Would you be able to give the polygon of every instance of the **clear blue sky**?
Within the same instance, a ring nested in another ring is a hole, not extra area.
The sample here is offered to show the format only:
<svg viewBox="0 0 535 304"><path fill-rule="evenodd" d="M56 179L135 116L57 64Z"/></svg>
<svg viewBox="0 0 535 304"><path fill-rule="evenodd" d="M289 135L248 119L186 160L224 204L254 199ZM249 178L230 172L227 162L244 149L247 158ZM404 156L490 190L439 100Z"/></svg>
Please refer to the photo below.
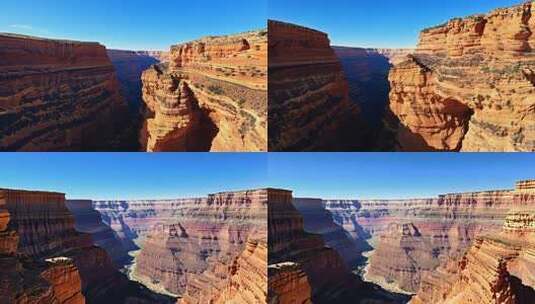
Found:
<svg viewBox="0 0 535 304"><path fill-rule="evenodd" d="M7 188L54 191L66 193L68 198L95 199L133 199L190 197L228 190L243 190L265 186L267 155L259 153L226 154L220 153L81 153L11 153L9 154L0 154L0 188Z"/></svg>
<svg viewBox="0 0 535 304"><path fill-rule="evenodd" d="M268 160L270 186L294 190L294 196L308 197L362 199L367 198L400 198L433 197L441 193L514 188L516 180L535 178L535 153L529 153L423 153L342 153L318 154L310 153L280 154L270 153Z"/></svg>
<svg viewBox="0 0 535 304"><path fill-rule="evenodd" d="M403 0L385 0L379 1L357 0L338 0L334 1L320 0L268 0L268 12L269 18L298 24L314 28L329 33L332 42L336 45L370 47L415 47L421 29L440 24L454 17L462 17L478 13L485 13L495 8L521 3L521 0Z"/></svg>
<svg viewBox="0 0 535 304"><path fill-rule="evenodd" d="M267 0L204 0L200 1L170 0L58 0L51 1L37 0L2 0L0 7L0 32L8 32L55 38L62 38L87 41L98 41L110 48L138 50L167 50L170 45L199 38L208 35L228 34L266 27L267 11Z"/></svg>

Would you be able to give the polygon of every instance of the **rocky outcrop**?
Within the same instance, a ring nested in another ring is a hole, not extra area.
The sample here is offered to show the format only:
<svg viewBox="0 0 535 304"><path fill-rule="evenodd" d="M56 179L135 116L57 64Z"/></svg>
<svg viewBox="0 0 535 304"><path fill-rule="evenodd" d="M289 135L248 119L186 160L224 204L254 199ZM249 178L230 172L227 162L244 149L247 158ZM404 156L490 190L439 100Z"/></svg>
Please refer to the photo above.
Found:
<svg viewBox="0 0 535 304"><path fill-rule="evenodd" d="M534 194L526 189L530 187L531 181L518 182L515 190L504 190L440 195L438 198L397 200L363 200L359 201L341 200L332 200L324 201L325 208L332 213L334 222L344 228L358 243L367 242L374 250L366 254L370 258L363 277L392 291L415 293L418 289L423 276L432 272L436 272L436 268L452 257L461 257L477 237L484 233L499 233L508 212L519 207L533 208Z"/></svg>
<svg viewBox="0 0 535 304"><path fill-rule="evenodd" d="M155 66L143 73L143 98L145 105L145 121L140 138L142 146L148 151L267 151L267 32L262 30L228 36L208 37L188 43L172 46L169 57L169 63Z"/></svg>
<svg viewBox="0 0 535 304"><path fill-rule="evenodd" d="M126 263L130 259L128 252L137 248L135 244L129 239L119 237L116 232L103 222L100 213L93 208L91 200L66 200L66 206L73 215L75 220L75 229L79 232L90 234L94 244L106 250L106 251L116 265L120 266Z"/></svg>
<svg viewBox="0 0 535 304"><path fill-rule="evenodd" d="M350 100L348 84L346 80L339 60L331 47L327 34L311 29L291 24L269 20L268 24L269 40L269 147L269 151L305 151L348 150L355 149L362 144L363 137L354 130L362 130L359 107Z"/></svg>
<svg viewBox="0 0 535 304"><path fill-rule="evenodd" d="M477 15L462 19L453 19L442 25L422 31L416 53L407 60L395 66L389 75L391 124L395 130L399 150L479 151L535 151L535 105L531 97L534 91L534 54L532 50L533 38L531 34L535 27L532 17L533 4L529 2L522 5L496 10L486 15Z"/></svg>
<svg viewBox="0 0 535 304"><path fill-rule="evenodd" d="M10 34L1 34L0 42L0 150L11 151L33 151L114 150L120 148L120 144L113 141L120 132L125 118L126 105L120 93L114 68L107 56L105 47L97 43L93 43L59 40L53 40Z"/></svg>
<svg viewBox="0 0 535 304"><path fill-rule="evenodd" d="M418 293L410 302L415 304L432 302L436 303L532 303L535 296L535 283L533 270L535 263L535 218L534 207L513 210L506 218L502 232L498 234L479 237L473 244L464 256L457 261L452 261L435 273L425 278Z"/></svg>

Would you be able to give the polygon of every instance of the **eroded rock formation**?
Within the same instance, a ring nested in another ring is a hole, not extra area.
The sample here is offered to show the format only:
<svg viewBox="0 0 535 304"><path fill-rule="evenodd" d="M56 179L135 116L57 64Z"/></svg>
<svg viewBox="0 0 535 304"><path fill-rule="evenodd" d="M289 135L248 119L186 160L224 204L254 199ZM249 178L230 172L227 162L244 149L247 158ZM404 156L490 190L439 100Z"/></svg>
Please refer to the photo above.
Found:
<svg viewBox="0 0 535 304"><path fill-rule="evenodd" d="M361 241L365 240L375 249L368 254L370 258L364 276L368 280L375 282L390 290L415 293L426 275L436 272L437 266L446 264L449 259L461 257L482 233L499 233L508 213L517 208L535 209L535 198L532 189L533 181L518 182L515 190L504 190L440 195L438 198L406 200L370 200L352 201L334 200L324 201L325 208L332 213L334 221L348 232L352 237ZM514 223L509 225L513 230ZM522 219L517 225L522 225Z"/></svg>
<svg viewBox="0 0 535 304"><path fill-rule="evenodd" d="M348 84L345 78L340 62L330 44L327 34L311 29L291 24L269 20L268 24L269 40L269 91L269 151L295 151L348 150L355 149L362 144L363 126L361 122L359 107L350 100Z"/></svg>
<svg viewBox="0 0 535 304"><path fill-rule="evenodd" d="M392 69L389 78L391 87L390 98L391 124L395 129L399 150L479 151L535 151L535 103L532 97L535 91L535 53L533 49L535 24L532 14L534 6L529 2L522 5L496 10L485 15L477 15L462 19L453 19L445 24L422 31L416 53Z"/></svg>
<svg viewBox="0 0 535 304"><path fill-rule="evenodd" d="M267 296L267 189L219 193L200 198L157 201L106 201L94 202L95 208L101 212L105 221L124 238L132 238L141 249L136 256L130 277L157 291L178 297L180 303L222 303L233 300L237 303L263 303Z"/></svg>
<svg viewBox="0 0 535 304"><path fill-rule="evenodd" d="M478 237L467 252L460 259L451 261L433 273L424 278L418 293L410 302L415 304L426 303L512 303L517 304L532 303L535 298L535 210L531 205L529 208L521 207L511 211L505 220L502 232L498 234Z"/></svg>
<svg viewBox="0 0 535 304"><path fill-rule="evenodd" d="M155 66L143 73L143 99L145 103L145 122L140 138L142 146L148 151L267 151L267 32L262 30L228 36L208 37L188 43L172 46L169 56L169 63Z"/></svg>
<svg viewBox="0 0 535 304"><path fill-rule="evenodd" d="M55 151L119 149L121 144L113 141L120 132L126 118L126 104L119 91L119 87L114 68L107 56L105 47L97 43L93 43L59 40L51 40L26 36L7 34L0 34L0 150L11 151Z"/></svg>

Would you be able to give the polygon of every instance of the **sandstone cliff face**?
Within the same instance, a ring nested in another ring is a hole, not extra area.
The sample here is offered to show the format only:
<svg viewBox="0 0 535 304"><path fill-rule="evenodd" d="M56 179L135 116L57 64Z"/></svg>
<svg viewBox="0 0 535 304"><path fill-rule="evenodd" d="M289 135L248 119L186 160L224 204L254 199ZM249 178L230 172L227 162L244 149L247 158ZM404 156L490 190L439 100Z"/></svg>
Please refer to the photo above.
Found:
<svg viewBox="0 0 535 304"><path fill-rule="evenodd" d="M168 64L155 66L143 73L143 98L145 105L145 121L140 138L142 146L148 151L267 151L267 34L264 30L228 36L210 37L171 47Z"/></svg>
<svg viewBox="0 0 535 304"><path fill-rule="evenodd" d="M520 207L533 208L533 195L530 191L532 183L528 181L518 183L515 190L490 191L441 195L437 198L431 199L400 200L324 201L325 208L332 213L334 221L348 232L350 236L359 242L366 241L375 249L366 255L371 256L364 274L365 279L374 282L392 291L413 293L417 291L424 276L435 271L441 263L453 257L461 257L481 233L499 232L507 215L512 209Z"/></svg>
<svg viewBox="0 0 535 304"><path fill-rule="evenodd" d="M90 234L94 244L104 249L112 259L115 264L119 266L125 263L129 260L128 251L132 250L136 248L135 244L128 239L122 239L107 225L103 223L100 213L94 209L90 200L66 200L66 206L75 218L75 229L79 232Z"/></svg>
<svg viewBox="0 0 535 304"><path fill-rule="evenodd" d="M535 151L535 104L531 97L534 92L534 54L532 50L533 38L531 34L535 27L532 16L533 4L527 3L522 5L493 11L489 14L451 20L445 24L422 31L419 44L415 54L393 68L389 77L391 87L390 96L390 109L400 150L483 151Z"/></svg>
<svg viewBox="0 0 535 304"><path fill-rule="evenodd" d="M535 216L534 209L531 205L529 208L519 208L511 211L504 221L504 226L501 233L477 238L466 254L456 261L451 261L436 272L424 278L418 293L410 302L416 304L425 303L532 303L535 296L534 264L535 260Z"/></svg>
<svg viewBox="0 0 535 304"><path fill-rule="evenodd" d="M330 41L325 33L291 24L269 20L268 24L269 40L269 147L269 151L299 151L346 150L355 149L362 141L362 125L359 116L359 109L357 105L350 101L348 85L343 72L341 64L330 45Z"/></svg>
<svg viewBox="0 0 535 304"><path fill-rule="evenodd" d="M253 190L213 194L203 198L150 201L101 201L93 203L96 209L103 214L103 218L118 234L121 238L132 238L141 249L137 255L130 275L132 279L139 281L154 290L178 297L182 303L207 303L211 301L219 303L232 299L238 303L255 303L252 299L266 298L267 288L266 232L267 204L267 190Z"/></svg>
<svg viewBox="0 0 535 304"><path fill-rule="evenodd" d="M94 43L44 39L19 35L1 34L0 42L0 150L11 151L56 151L118 149L112 140L119 132L125 118L126 105L120 93L115 71L108 58L104 46Z"/></svg>

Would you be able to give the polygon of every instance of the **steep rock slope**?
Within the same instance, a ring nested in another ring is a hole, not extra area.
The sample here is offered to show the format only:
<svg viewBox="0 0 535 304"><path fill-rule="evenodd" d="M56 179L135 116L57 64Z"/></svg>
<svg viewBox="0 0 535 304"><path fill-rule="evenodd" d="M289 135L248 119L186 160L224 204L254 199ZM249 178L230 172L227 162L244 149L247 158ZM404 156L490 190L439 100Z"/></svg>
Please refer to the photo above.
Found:
<svg viewBox="0 0 535 304"><path fill-rule="evenodd" d="M533 203L535 199L530 191L533 186L533 181L518 182L515 190L506 190L451 194L446 194L433 199L398 200L324 201L326 207L333 215L334 221L348 231L353 238L366 239L373 248L365 276L369 280L391 290L409 292L413 293L417 291L423 276L450 258L461 256L481 233L499 232L509 211L520 206L525 206L535 209Z"/></svg>
<svg viewBox="0 0 535 304"><path fill-rule="evenodd" d="M390 132L385 132L384 117L388 106L390 86L388 79L389 72L392 66L405 60L406 56L414 51L414 49L378 49L334 46L333 48L342 65L349 87L349 95L352 100L358 103L362 111L362 117L370 127L373 134L373 139L368 149L390 151L393 149L395 144Z"/></svg>
<svg viewBox="0 0 535 304"><path fill-rule="evenodd" d="M129 260L128 251L135 249L136 247L134 243L127 239L120 239L116 232L103 222L100 213L93 208L91 200L66 200L66 206L75 218L75 229L79 232L90 234L94 244L106 250L109 256L112 258L113 262L119 266L125 263Z"/></svg>
<svg viewBox="0 0 535 304"><path fill-rule="evenodd" d="M120 93L115 71L106 54L105 47L97 43L93 43L46 39L10 34L0 34L0 150L13 151L46 151L118 149L121 145L111 141L118 135L126 117L126 105Z"/></svg>
<svg viewBox="0 0 535 304"><path fill-rule="evenodd" d="M340 255L324 241L325 235L316 234L305 231L305 227L309 226L314 230L323 231L331 225L323 221L315 225L307 224L299 212L292 203L292 191L271 189L268 200L268 278L268 303L337 303L342 301L347 302L374 303L398 303L407 299L403 296L389 293L377 286L360 281L358 277L352 273ZM311 215L307 207L302 209L306 211L305 216ZM306 199L300 203L306 203Z"/></svg>
<svg viewBox="0 0 535 304"><path fill-rule="evenodd" d="M145 121L140 138L142 146L148 151L267 151L267 34L265 30L261 30L227 36L209 37L171 47L168 64L157 65L143 73L143 98L145 105Z"/></svg>
<svg viewBox="0 0 535 304"><path fill-rule="evenodd" d="M343 150L351 150L362 144L362 127L359 108L349 99L349 89L340 62L331 47L327 34L312 29L277 21L269 20L268 24L269 46L268 62L269 68L269 151L276 151Z"/></svg>
<svg viewBox="0 0 535 304"><path fill-rule="evenodd" d="M522 5L495 10L485 15L478 15L460 19L453 19L442 25L422 31L416 53L392 69L389 78L391 87L390 96L391 123L395 130L399 150L487 151L535 151L535 103L532 97L535 90L535 54L533 50L535 24L533 17L533 4L529 2Z"/></svg>
<svg viewBox="0 0 535 304"><path fill-rule="evenodd" d="M415 304L424 303L506 303L525 304L532 303L535 298L535 208L518 208L511 211L505 220L502 232L498 234L478 237L468 251L457 261L453 260L425 278L417 295L410 302Z"/></svg>

